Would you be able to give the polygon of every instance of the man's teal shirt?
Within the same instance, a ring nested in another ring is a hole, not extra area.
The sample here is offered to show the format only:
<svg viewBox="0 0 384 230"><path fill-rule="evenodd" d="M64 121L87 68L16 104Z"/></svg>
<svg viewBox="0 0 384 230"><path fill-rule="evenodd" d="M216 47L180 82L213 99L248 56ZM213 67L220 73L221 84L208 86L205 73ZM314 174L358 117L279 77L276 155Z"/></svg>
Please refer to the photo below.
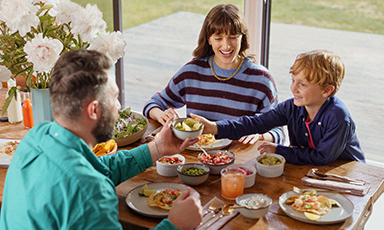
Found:
<svg viewBox="0 0 384 230"><path fill-rule="evenodd" d="M122 229L118 219L118 200L115 190L116 185L138 174L153 165L148 148L146 144L131 150L122 150L113 155L97 158L83 140L55 122L42 124L30 130L28 134L23 138L14 155L8 170L5 182L1 212L1 229L79 229L83 230L88 229ZM155 229L175 229L175 227L166 219Z"/></svg>

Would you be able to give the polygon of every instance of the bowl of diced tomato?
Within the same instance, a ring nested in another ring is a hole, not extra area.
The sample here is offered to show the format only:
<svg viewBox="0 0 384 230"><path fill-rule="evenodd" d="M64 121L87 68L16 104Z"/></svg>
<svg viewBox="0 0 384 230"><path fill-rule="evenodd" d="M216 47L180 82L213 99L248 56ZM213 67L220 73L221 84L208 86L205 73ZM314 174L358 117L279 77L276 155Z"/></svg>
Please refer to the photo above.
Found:
<svg viewBox="0 0 384 230"><path fill-rule="evenodd" d="M170 177L177 176L177 167L185 163L185 157L179 154L174 154L176 155L169 156L165 156L161 158L156 161L156 166L158 174L162 175L163 176Z"/></svg>
<svg viewBox="0 0 384 230"><path fill-rule="evenodd" d="M232 152L225 150L210 150L212 151L207 151L208 155L204 154L203 152L198 154L198 162L206 165L210 168L210 174L219 175L220 175L221 168L222 169L226 167L227 167L235 162L235 157L236 157Z"/></svg>

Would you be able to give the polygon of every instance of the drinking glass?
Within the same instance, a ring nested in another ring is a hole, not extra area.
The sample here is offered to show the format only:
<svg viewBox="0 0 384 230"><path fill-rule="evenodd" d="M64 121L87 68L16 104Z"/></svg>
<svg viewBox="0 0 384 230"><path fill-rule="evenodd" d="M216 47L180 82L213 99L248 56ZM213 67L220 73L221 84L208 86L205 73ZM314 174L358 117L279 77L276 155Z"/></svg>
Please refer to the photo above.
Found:
<svg viewBox="0 0 384 230"><path fill-rule="evenodd" d="M239 170L238 168L234 167L228 167L221 170L221 189L222 197L223 197L230 200L235 200L237 196L242 195L244 192L245 175L243 170Z"/></svg>

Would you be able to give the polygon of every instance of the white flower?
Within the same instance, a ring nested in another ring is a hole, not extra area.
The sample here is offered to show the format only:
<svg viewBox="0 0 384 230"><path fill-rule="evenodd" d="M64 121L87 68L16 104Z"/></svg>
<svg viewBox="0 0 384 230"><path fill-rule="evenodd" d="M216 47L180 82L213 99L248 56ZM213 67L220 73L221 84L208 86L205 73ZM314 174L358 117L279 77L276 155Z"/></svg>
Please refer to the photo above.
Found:
<svg viewBox="0 0 384 230"><path fill-rule="evenodd" d="M105 54L109 57L110 57L113 62L116 63L119 58L124 56L125 54L124 49L126 45L126 43L124 40L123 34L119 31L115 32L109 33L111 32L101 34L96 38L94 40L91 44L91 48L90 49L99 51L100 52Z"/></svg>
<svg viewBox="0 0 384 230"><path fill-rule="evenodd" d="M34 63L34 71L41 72L49 72L53 67L55 63L59 57L61 52L63 48L63 44L59 40L46 37L44 39L41 33L34 38L26 43L23 50L27 53L27 61Z"/></svg>
<svg viewBox="0 0 384 230"><path fill-rule="evenodd" d="M34 6L30 0L2 0L1 4L0 19L5 22L8 27L9 27L11 31L16 32L18 29L21 36L25 36L27 32L31 31L31 26L36 28L39 23L39 19L36 14L38 10L38 6Z"/></svg>
<svg viewBox="0 0 384 230"><path fill-rule="evenodd" d="M61 24L68 23L72 21L71 15L79 15L81 11L83 8L79 5L70 1L71 0L60 0L57 4L53 9L57 11L56 17L56 21Z"/></svg>
<svg viewBox="0 0 384 230"><path fill-rule="evenodd" d="M10 70L6 67L4 66L0 66L0 82L6 82L11 78L12 74Z"/></svg>
<svg viewBox="0 0 384 230"><path fill-rule="evenodd" d="M106 27L106 22L102 18L102 13L97 7L97 5L92 6L87 3L86 8L82 8L81 13L71 14L72 24L72 32L76 35L80 35L85 42L91 42L95 38L97 34L105 32Z"/></svg>

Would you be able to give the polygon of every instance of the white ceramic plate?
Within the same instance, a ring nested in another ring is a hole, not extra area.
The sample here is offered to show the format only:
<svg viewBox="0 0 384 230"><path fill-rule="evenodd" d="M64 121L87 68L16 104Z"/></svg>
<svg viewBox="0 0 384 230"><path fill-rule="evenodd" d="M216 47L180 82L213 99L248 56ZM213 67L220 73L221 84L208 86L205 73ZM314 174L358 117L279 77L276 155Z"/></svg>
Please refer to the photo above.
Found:
<svg viewBox="0 0 384 230"><path fill-rule="evenodd" d="M232 143L232 140L226 139L216 139L212 144L206 145L201 145L202 148L206 150L211 150L222 149L228 146ZM191 145L191 146L186 147L186 149L196 151L200 151L202 150L195 145Z"/></svg>
<svg viewBox="0 0 384 230"><path fill-rule="evenodd" d="M283 194L279 197L279 204L284 213L292 218L306 223L313 224L321 225L326 224L331 224L338 223L343 221L352 215L354 208L353 203L349 199L342 195L337 193L321 193L321 190L317 189L313 189L316 190L318 195L323 195L329 198L336 200L342 207L332 207L330 211L326 214L322 216L319 220L315 221L310 220L305 217L303 212L297 211L293 209L290 205L286 205L285 202L286 199L292 196L297 195L294 191L290 191Z"/></svg>
<svg viewBox="0 0 384 230"><path fill-rule="evenodd" d="M140 214L151 217L160 218L166 218L170 211L155 207L149 207L147 204L148 197L140 195L139 193L141 189L144 185L142 185L135 188L129 192L126 198L126 202L129 207L134 211ZM151 190L174 189L179 189L182 193L188 186L183 184L173 183L160 182L158 183L148 183L148 189ZM195 189L191 188L191 192L197 192Z"/></svg>
<svg viewBox="0 0 384 230"><path fill-rule="evenodd" d="M0 152L0 167L8 167L10 164L13 157L13 155L10 155ZM4 146L6 143L7 142L12 141L16 141L20 142L20 140L8 139L0 139L0 146Z"/></svg>

